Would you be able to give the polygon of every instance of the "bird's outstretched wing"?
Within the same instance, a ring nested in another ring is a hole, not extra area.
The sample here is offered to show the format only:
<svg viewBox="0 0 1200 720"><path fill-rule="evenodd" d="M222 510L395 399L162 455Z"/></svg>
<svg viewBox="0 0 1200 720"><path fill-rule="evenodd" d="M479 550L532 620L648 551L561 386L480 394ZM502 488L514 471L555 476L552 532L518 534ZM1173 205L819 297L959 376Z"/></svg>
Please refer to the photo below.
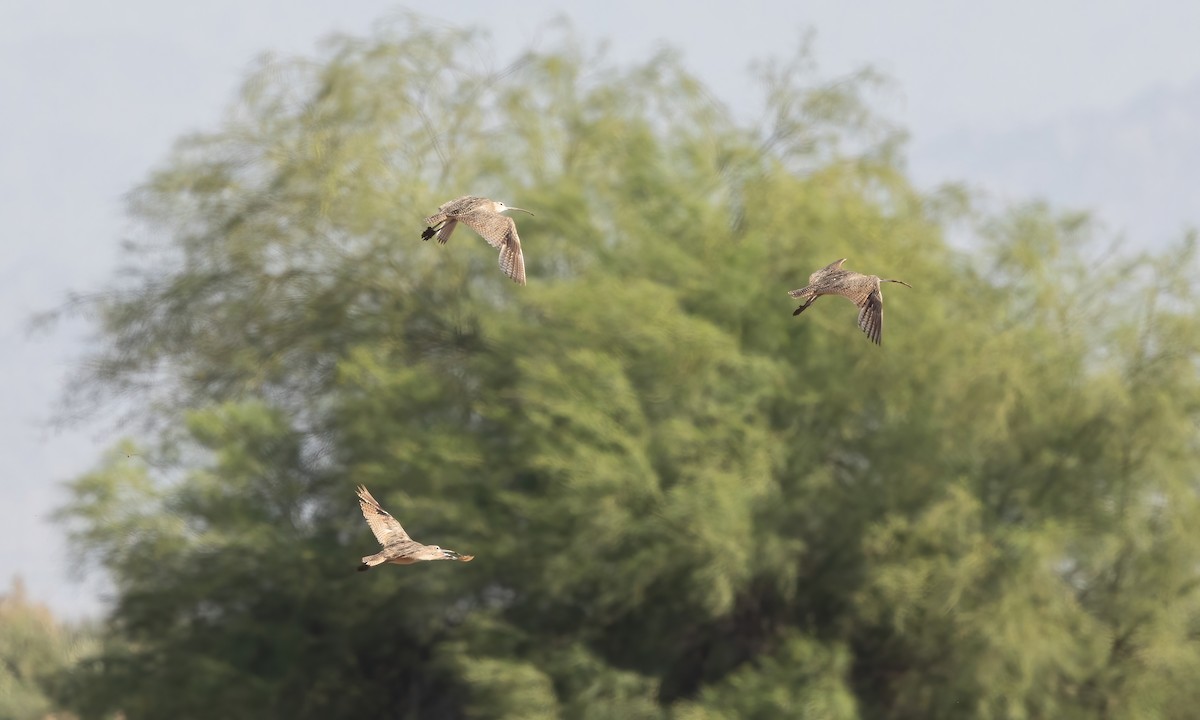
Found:
<svg viewBox="0 0 1200 720"><path fill-rule="evenodd" d="M462 213L469 212L481 202L487 202L486 199L474 196L461 196L442 204L434 215L425 218L426 228L422 235L422 240L428 240L436 236L439 243L444 245L449 239L457 224L456 217Z"/></svg>
<svg viewBox="0 0 1200 720"><path fill-rule="evenodd" d="M427 226L421 236L422 240L428 240L436 236L439 244L445 244L450 237L457 225L457 221L444 214L440 214L426 218Z"/></svg>
<svg viewBox="0 0 1200 720"><path fill-rule="evenodd" d="M436 237L439 244L445 244L449 239L457 225L457 221L451 218L445 221L441 228L436 231Z"/></svg>
<svg viewBox="0 0 1200 720"><path fill-rule="evenodd" d="M500 249L499 260L499 266L504 274L520 285L526 285L525 270L519 237L517 235L514 223L510 241Z"/></svg>
<svg viewBox="0 0 1200 720"><path fill-rule="evenodd" d="M475 196L465 195L443 203L438 209L439 213L443 213L449 215L457 215L469 211L472 207L477 205L482 202L487 202L486 198Z"/></svg>
<svg viewBox="0 0 1200 720"><path fill-rule="evenodd" d="M357 490L363 515L376 538L382 546L386 547L411 540L406 532L397 520L381 507L365 487L360 485Z"/></svg>
<svg viewBox="0 0 1200 720"><path fill-rule="evenodd" d="M515 221L510 217L492 212L480 211L459 216L458 220L474 230L492 246L499 249L499 266L503 273L521 286L526 284L525 270L520 242Z"/></svg>
<svg viewBox="0 0 1200 720"><path fill-rule="evenodd" d="M847 258L842 258L811 274L809 280L810 284L815 284L820 277L827 274L841 269Z"/></svg>
<svg viewBox="0 0 1200 720"><path fill-rule="evenodd" d="M882 322L882 297L880 289L877 285L858 302L859 308L858 325L874 343L881 346Z"/></svg>

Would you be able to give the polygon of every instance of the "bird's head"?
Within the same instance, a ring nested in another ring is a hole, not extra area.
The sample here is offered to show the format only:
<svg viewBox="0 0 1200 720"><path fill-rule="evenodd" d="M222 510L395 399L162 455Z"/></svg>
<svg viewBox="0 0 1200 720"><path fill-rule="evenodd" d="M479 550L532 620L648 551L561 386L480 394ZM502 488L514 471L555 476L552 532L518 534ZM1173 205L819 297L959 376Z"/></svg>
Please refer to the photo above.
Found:
<svg viewBox="0 0 1200 720"><path fill-rule="evenodd" d="M534 214L530 211L519 208L507 206L505 203L498 201L493 202L495 212L502 213L507 210L511 210L523 212L533 216Z"/></svg>
<svg viewBox="0 0 1200 720"><path fill-rule="evenodd" d="M463 562L468 562L474 558L470 555L463 555L451 550L442 548L439 546L432 546L432 549L440 553L440 559L453 560Z"/></svg>

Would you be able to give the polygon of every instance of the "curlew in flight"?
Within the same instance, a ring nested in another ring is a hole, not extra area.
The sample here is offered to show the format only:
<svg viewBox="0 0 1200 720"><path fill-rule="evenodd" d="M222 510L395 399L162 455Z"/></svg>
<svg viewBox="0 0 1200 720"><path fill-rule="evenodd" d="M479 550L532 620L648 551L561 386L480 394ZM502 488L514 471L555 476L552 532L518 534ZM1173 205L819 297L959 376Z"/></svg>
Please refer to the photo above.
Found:
<svg viewBox="0 0 1200 720"><path fill-rule="evenodd" d="M507 210L515 210L534 215L529 211L504 205L504 203L477 196L464 196L440 205L437 213L425 219L428 228L422 233L422 239L427 240L436 236L439 243L445 244L459 222L468 226L499 251L499 266L504 274L522 286L526 284L525 270L519 237L514 219L501 214Z"/></svg>
<svg viewBox="0 0 1200 720"><path fill-rule="evenodd" d="M363 515L376 538L383 547L380 552L363 558L358 570L365 571L377 565L388 563L406 565L421 561L438 560L455 560L463 562L470 562L474 556L465 555L433 545L424 545L412 540L396 519L381 507L365 487L360 485L357 490Z"/></svg>
<svg viewBox="0 0 1200 720"><path fill-rule="evenodd" d="M881 283L894 282L912 288L901 280L886 279L842 269L845 257L811 274L807 287L789 291L791 297L804 300L804 304L794 310L793 315L799 315L821 295L840 295L849 299L859 307L858 325L874 343L881 344L882 326L882 303Z"/></svg>

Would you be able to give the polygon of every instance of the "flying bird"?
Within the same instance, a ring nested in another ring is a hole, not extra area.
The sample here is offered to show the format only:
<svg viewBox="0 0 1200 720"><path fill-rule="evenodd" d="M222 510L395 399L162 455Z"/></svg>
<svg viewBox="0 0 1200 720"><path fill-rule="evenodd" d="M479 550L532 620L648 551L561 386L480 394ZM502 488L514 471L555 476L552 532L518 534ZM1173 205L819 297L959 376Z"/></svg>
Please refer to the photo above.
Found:
<svg viewBox="0 0 1200 720"><path fill-rule="evenodd" d="M468 226L499 251L499 265L502 272L520 285L526 285L524 262L515 221L502 213L508 210L515 210L534 215L530 211L508 206L502 202L475 196L464 196L440 205L437 213L425 219L427 226L421 238L427 240L436 236L439 243L445 245L459 222Z"/></svg>
<svg viewBox="0 0 1200 720"><path fill-rule="evenodd" d="M364 486L359 485L357 489L361 510L375 537L384 548L379 552L362 558L362 564L358 567L358 571L365 571L377 565L388 563L406 565L422 561L439 560L455 560L463 562L470 562L474 556L465 555L433 545L425 545L412 540L396 519L389 513L383 509Z"/></svg>
<svg viewBox="0 0 1200 720"><path fill-rule="evenodd" d="M847 258L842 258L811 274L808 286L788 292L791 297L805 300L803 304L794 311L793 315L799 315L821 295L840 295L849 299L859 307L858 325L874 343L881 345L883 300L881 290L881 283L892 282L912 287L903 281L892 279L883 279L874 275L866 275L841 268Z"/></svg>

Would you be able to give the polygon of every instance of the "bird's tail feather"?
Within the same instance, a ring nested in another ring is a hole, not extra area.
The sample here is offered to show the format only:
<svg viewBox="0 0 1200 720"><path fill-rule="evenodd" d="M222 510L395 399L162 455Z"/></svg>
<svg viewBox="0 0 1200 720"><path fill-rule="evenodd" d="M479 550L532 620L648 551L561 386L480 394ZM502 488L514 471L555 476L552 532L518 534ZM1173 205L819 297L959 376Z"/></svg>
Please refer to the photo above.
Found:
<svg viewBox="0 0 1200 720"><path fill-rule="evenodd" d="M373 555L362 557L362 564L356 569L360 572L366 571L372 567L385 563L387 559L381 552Z"/></svg>

